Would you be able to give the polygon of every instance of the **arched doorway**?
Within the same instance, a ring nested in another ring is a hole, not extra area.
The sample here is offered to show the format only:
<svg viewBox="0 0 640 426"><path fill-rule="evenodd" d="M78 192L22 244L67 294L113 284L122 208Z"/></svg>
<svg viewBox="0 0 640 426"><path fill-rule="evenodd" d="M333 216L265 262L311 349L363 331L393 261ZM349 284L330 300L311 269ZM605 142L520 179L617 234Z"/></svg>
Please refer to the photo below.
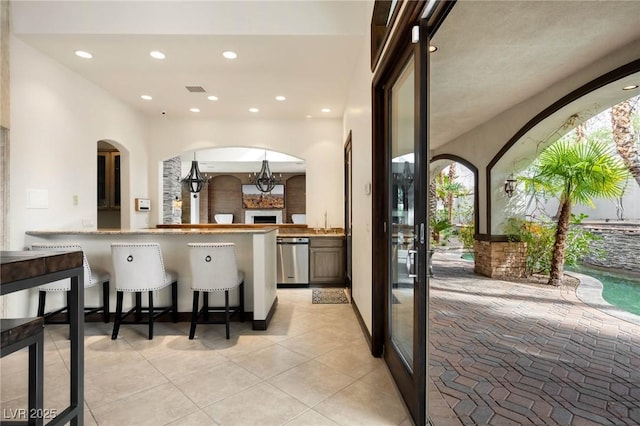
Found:
<svg viewBox="0 0 640 426"><path fill-rule="evenodd" d="M121 155L119 150L109 142L101 139L97 144L97 228L101 229L108 228L121 228Z"/></svg>
<svg viewBox="0 0 640 426"><path fill-rule="evenodd" d="M432 242L436 246L450 243L468 253L473 250L474 235L477 234L478 220L478 170L473 164L462 158L454 155L442 154L432 158L430 166L430 181L429 190L431 195L429 208L430 226ZM439 232L444 230L444 236Z"/></svg>

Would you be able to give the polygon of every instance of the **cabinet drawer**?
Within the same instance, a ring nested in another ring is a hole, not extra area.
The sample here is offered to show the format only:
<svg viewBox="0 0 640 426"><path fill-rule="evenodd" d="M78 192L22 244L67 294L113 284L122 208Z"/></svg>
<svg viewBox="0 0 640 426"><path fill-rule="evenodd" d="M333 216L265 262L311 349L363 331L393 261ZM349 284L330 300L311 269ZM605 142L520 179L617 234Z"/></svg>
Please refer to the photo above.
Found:
<svg viewBox="0 0 640 426"><path fill-rule="evenodd" d="M310 247L344 247L344 237L310 237Z"/></svg>

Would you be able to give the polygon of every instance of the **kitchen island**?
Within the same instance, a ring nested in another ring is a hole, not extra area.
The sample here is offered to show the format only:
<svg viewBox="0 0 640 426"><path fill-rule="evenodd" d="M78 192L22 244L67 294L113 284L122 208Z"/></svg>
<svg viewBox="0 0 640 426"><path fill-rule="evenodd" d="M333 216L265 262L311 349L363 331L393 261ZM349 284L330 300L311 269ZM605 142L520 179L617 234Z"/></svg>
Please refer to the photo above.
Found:
<svg viewBox="0 0 640 426"><path fill-rule="evenodd" d="M124 230L45 230L27 231L25 241L28 247L37 242L64 243L77 243L83 247L90 264L111 272L113 277L110 246L111 242L158 242L161 247L165 268L178 273L178 308L181 318L188 320L192 302L191 278L188 243L225 242L235 243L238 268L244 272L245 280L245 309L253 315L253 328L257 330L266 330L277 305L276 262L276 244L277 226L258 226L210 227L203 228L183 226L177 229L163 228ZM99 291L95 287L86 289L86 305L99 304ZM170 292L159 291L157 305L168 304L170 300ZM223 295L216 295L210 298L210 305L223 305ZM115 307L115 291L112 284L110 305ZM237 293L231 295L231 303L238 298ZM29 303L34 307L38 303ZM59 303L63 304L61 296Z"/></svg>

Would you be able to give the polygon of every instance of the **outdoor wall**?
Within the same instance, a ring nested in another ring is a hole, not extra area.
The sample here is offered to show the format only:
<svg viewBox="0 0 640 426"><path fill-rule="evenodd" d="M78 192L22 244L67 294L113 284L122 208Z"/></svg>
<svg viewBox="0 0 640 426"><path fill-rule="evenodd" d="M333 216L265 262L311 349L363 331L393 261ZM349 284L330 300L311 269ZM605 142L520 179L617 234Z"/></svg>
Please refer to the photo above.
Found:
<svg viewBox="0 0 640 426"><path fill-rule="evenodd" d="M572 213L578 215L582 213L588 216L587 221L603 221L608 220L615 221L619 220L634 221L640 221L640 188L631 177L628 186L622 199L616 200L594 199L594 206L582 205L575 205L572 209ZM557 213L559 204L558 199L551 199L545 205L545 211L550 218Z"/></svg>
<svg viewBox="0 0 640 426"><path fill-rule="evenodd" d="M432 151L431 155L453 154L470 160L479 170L480 219L479 230L481 234L503 234L501 227L508 201L502 190L505 178L511 173L516 173L526 167L533 160L539 142L548 139L562 128L567 119L577 112L593 115L622 100L625 95L621 90L618 99L583 99L565 108L542 122L522 138L521 150L511 149L502 161L491 170L490 182L491 212L486 211L488 207L486 181L486 168L499 150L530 120L562 97L614 69L630 62L640 57L640 42L634 42L581 69L578 73L569 76L529 99L499 114L490 120L450 142ZM491 217L490 228L487 217Z"/></svg>
<svg viewBox="0 0 640 426"><path fill-rule="evenodd" d="M640 273L640 221L634 225L612 224L587 225L585 228L602 239L591 244L592 252L601 251L603 256L600 258L592 254L583 259L585 263L603 267L613 270L626 270Z"/></svg>

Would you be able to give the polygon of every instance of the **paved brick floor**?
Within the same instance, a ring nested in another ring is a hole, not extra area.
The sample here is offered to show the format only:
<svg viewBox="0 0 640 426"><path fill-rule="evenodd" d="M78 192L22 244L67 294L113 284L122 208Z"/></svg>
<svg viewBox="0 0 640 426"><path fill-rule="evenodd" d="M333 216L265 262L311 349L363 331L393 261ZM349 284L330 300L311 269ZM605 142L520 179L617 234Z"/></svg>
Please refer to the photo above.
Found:
<svg viewBox="0 0 640 426"><path fill-rule="evenodd" d="M473 274L471 263L436 255L434 259L435 276L430 287L430 332L429 336L431 395L440 393L443 399L431 398L430 414L437 425L459 424L590 425L640 425L640 325L623 321L584 303L576 297L575 290L513 283L487 279ZM447 415L447 410L452 410L454 415Z"/></svg>

